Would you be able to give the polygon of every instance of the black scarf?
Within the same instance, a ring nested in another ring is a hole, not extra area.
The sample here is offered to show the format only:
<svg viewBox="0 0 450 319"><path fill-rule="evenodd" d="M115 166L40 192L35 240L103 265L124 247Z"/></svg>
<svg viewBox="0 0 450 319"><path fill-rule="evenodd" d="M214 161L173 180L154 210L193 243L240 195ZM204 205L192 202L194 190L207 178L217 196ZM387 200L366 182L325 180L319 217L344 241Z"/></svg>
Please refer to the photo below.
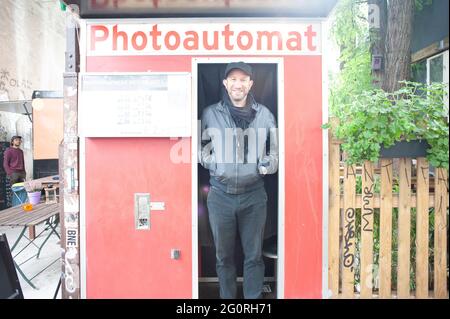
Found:
<svg viewBox="0 0 450 319"><path fill-rule="evenodd" d="M237 107L233 105L227 93L224 93L223 100L224 104L226 104L235 123L237 127L239 127L244 130L248 128L250 123L254 120L256 113L252 106L255 102L254 97L250 94L248 94L246 102L246 106L242 107Z"/></svg>

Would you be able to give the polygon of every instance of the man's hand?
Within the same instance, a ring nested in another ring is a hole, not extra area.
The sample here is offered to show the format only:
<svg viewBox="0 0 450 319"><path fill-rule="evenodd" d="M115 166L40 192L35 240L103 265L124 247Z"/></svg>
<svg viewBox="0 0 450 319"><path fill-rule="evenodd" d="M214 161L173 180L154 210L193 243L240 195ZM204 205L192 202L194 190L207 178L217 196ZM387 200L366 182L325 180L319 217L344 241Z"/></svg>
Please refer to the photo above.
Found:
<svg viewBox="0 0 450 319"><path fill-rule="evenodd" d="M259 169L259 173L263 175L267 174L267 168L264 166L260 166Z"/></svg>
<svg viewBox="0 0 450 319"><path fill-rule="evenodd" d="M265 175L268 173L268 169L267 168L270 164L270 163L267 157L264 157L259 161L258 170L260 174Z"/></svg>

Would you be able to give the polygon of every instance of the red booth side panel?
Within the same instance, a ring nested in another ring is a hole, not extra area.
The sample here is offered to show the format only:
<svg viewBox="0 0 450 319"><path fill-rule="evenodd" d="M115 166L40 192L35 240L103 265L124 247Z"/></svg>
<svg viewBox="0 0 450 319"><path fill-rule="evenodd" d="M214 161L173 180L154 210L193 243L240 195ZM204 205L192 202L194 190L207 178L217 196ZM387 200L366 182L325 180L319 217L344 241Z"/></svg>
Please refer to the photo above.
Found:
<svg viewBox="0 0 450 319"><path fill-rule="evenodd" d="M285 149L286 162L285 177L285 298L321 298L322 282L322 168L322 131L321 127L322 117L322 60L320 56L302 56L298 57L285 57Z"/></svg>
<svg viewBox="0 0 450 319"><path fill-rule="evenodd" d="M87 298L192 298L192 222L191 167L190 163L176 164L170 160L170 149L180 140L171 140L167 138L86 138L86 145L86 266L86 274ZM138 57L88 57L87 61L87 72L143 72L147 71L160 72L190 72L192 59L185 57L172 58ZM150 193L151 201L165 202L165 211L151 211L150 220L150 230L135 230L134 219L134 193ZM179 249L182 257L177 260L171 259L171 249ZM182 140L190 151L190 137Z"/></svg>

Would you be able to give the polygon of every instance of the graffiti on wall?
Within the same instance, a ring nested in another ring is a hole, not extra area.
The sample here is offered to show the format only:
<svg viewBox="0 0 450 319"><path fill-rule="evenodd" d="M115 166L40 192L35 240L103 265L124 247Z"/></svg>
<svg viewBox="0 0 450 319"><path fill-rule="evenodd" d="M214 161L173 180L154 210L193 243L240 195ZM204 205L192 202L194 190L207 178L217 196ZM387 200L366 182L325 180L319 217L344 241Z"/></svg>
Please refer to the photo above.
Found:
<svg viewBox="0 0 450 319"><path fill-rule="evenodd" d="M355 259L354 253L351 252L351 247L354 245L353 240L355 237L355 208L348 208L345 213L345 219L344 250L344 267L349 268L353 273L354 269L354 257Z"/></svg>
<svg viewBox="0 0 450 319"><path fill-rule="evenodd" d="M80 276L79 263L79 256L78 252L79 248L78 241L78 213L66 213L64 219L65 237L65 252L63 261L64 277L65 298L71 299L78 298L78 289L80 288L80 284L79 280Z"/></svg>
<svg viewBox="0 0 450 319"><path fill-rule="evenodd" d="M4 101L22 99L31 99L31 91L33 87L33 84L30 80L16 77L6 68L0 68L0 101Z"/></svg>
<svg viewBox="0 0 450 319"><path fill-rule="evenodd" d="M371 206L374 195L374 185L375 187L373 173L368 170L365 162L363 166L364 172L364 176L365 180L370 181L369 186L364 187L363 192L363 202L362 219L362 223L363 231L372 232L373 230L371 226L371 219L373 215L374 210Z"/></svg>

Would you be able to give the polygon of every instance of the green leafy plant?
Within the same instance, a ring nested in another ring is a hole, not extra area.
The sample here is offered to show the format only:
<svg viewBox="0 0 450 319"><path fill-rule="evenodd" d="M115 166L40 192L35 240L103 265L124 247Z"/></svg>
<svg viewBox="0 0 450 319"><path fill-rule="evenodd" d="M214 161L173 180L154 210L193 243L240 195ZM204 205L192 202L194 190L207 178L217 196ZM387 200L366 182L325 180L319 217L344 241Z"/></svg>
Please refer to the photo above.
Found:
<svg viewBox="0 0 450 319"><path fill-rule="evenodd" d="M381 146L390 147L396 142L404 140L426 140L430 146L427 157L431 165L448 169L448 140L449 136L448 121L448 110L444 105L444 95L446 91L446 84L438 83L427 85L419 83L403 81L403 86L392 94L379 89L371 89L354 95L349 102L340 106L339 111L335 113L339 122L334 132L336 137L343 140L342 150L346 152L346 162L350 164L361 163L366 160L376 162L379 158L379 153ZM325 124L323 128L329 128L330 124Z"/></svg>
<svg viewBox="0 0 450 319"><path fill-rule="evenodd" d="M331 29L330 36L333 42L339 49L339 61L340 65L338 73L330 73L330 81L329 102L331 115L339 112L341 105L349 103L353 95L372 89L371 63L370 44L367 3L363 1L345 0L341 0L337 5Z"/></svg>

